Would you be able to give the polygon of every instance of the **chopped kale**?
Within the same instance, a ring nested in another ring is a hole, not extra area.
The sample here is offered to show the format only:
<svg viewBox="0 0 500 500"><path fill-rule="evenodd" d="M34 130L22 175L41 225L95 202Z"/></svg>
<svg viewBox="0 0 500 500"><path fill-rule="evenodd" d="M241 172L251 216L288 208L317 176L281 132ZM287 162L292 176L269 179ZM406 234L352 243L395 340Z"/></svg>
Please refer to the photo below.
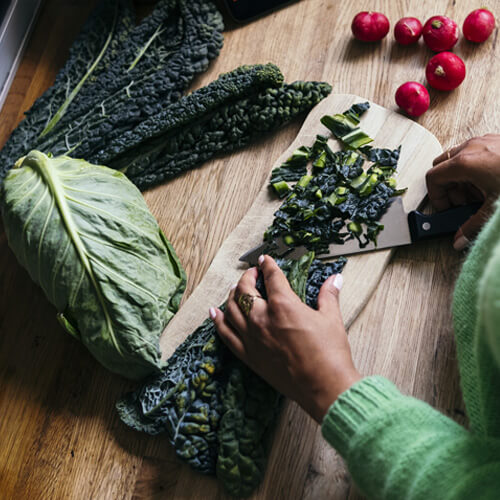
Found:
<svg viewBox="0 0 500 500"><path fill-rule="evenodd" d="M376 243L377 236L383 228L379 221L393 198L405 191L396 190L396 181L394 177L400 153L400 147L394 150L375 148L369 146L357 147L353 150L353 143L347 150L334 152L328 147L326 136L317 136L316 141L308 150L311 163L311 174L305 173L294 186L281 190L285 199L275 214L273 222L264 235L264 240L270 243L281 237L286 244L291 247L303 245L319 254L326 252L330 243L341 244L349 239L356 238L362 248L372 241ZM349 127L348 135L354 131L361 137L366 134L358 127L360 115L368 109L368 103L364 103L352 107L343 114L323 117L321 122L331 124L335 136L344 139L346 135L345 125ZM369 166L365 166L365 162L370 162Z"/></svg>

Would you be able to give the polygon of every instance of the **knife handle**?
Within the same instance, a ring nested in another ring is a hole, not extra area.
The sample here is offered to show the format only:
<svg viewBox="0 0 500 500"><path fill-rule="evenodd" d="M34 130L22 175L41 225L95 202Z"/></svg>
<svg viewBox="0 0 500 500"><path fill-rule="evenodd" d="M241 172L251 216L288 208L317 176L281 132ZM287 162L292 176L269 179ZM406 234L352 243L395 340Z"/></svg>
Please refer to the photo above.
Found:
<svg viewBox="0 0 500 500"><path fill-rule="evenodd" d="M418 211L411 211L408 215L408 220L411 237L413 243L419 241L438 236L446 235L455 233L468 219L478 211L483 203L475 203L473 204L455 207L444 211L428 215L423 214Z"/></svg>

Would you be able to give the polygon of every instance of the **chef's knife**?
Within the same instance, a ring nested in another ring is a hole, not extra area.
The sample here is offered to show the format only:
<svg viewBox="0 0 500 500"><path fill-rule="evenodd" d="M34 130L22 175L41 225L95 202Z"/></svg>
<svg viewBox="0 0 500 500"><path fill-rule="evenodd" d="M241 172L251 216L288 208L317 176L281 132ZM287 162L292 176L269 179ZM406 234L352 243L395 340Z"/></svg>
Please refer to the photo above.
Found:
<svg viewBox="0 0 500 500"><path fill-rule="evenodd" d="M385 227L378 235L376 245L372 242L361 248L357 239L353 238L342 244L330 244L328 252L315 256L319 259L347 255L407 245L430 238L455 233L464 222L478 210L481 204L474 204L456 207L448 210L427 215L417 211L405 212L401 197L396 197L379 222ZM302 246L291 249L285 244L282 239L278 238L273 249L269 243L262 244L250 250L241 256L239 260L255 265L259 256L272 250L274 255L297 259L309 250Z"/></svg>

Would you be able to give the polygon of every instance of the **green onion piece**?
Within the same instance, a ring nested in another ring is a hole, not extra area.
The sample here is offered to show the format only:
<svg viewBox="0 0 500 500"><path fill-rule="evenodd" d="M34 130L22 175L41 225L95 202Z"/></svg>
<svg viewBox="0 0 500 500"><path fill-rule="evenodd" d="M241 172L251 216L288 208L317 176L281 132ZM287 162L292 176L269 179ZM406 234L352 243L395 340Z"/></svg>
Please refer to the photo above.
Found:
<svg viewBox="0 0 500 500"><path fill-rule="evenodd" d="M360 196L366 196L370 194L373 190L373 189L379 182L379 177L375 174L371 174L373 175L370 175L367 181L361 188L359 192Z"/></svg>
<svg viewBox="0 0 500 500"><path fill-rule="evenodd" d="M326 199L326 200L330 205L335 206L338 198L334 191Z"/></svg>
<svg viewBox="0 0 500 500"><path fill-rule="evenodd" d="M353 150L350 154L349 158L346 159L345 164L348 165L353 165L359 157L359 154L354 151Z"/></svg>
<svg viewBox="0 0 500 500"><path fill-rule="evenodd" d="M309 183L313 177L312 175L305 175L301 177L301 179L297 182L297 186L299 186L305 188Z"/></svg>
<svg viewBox="0 0 500 500"><path fill-rule="evenodd" d="M307 163L309 159L310 153L310 148L305 146L301 146L293 152L291 156L287 159L285 163L289 165L293 165L297 164L302 165Z"/></svg>
<svg viewBox="0 0 500 500"><path fill-rule="evenodd" d="M361 187L366 180L367 178L367 174L364 172L361 173L361 174L350 182L350 186L355 189L357 189Z"/></svg>
<svg viewBox="0 0 500 500"><path fill-rule="evenodd" d="M317 189L315 193L315 197L319 199L323 199L321 198L323 197L321 189Z"/></svg>
<svg viewBox="0 0 500 500"><path fill-rule="evenodd" d="M349 146L354 149L355 149L374 141L369 136L360 129L356 129L346 135L342 136L341 140Z"/></svg>
<svg viewBox="0 0 500 500"><path fill-rule="evenodd" d="M334 115L325 115L320 119L321 123L325 126L332 132L335 137L340 138L344 136L357 128L357 123L350 118L342 114L336 114Z"/></svg>
<svg viewBox="0 0 500 500"><path fill-rule="evenodd" d="M383 171L379 167L373 166L375 167L370 167L369 172L375 174L379 176L383 176L385 175Z"/></svg>
<svg viewBox="0 0 500 500"><path fill-rule="evenodd" d="M293 245L295 240L294 240L293 236L288 234L283 237L283 240L286 245L291 246Z"/></svg>
<svg viewBox="0 0 500 500"><path fill-rule="evenodd" d="M272 184L273 187L280 199L281 198L282 198L286 196L286 195L291 189L287 182L285 181L281 181Z"/></svg>
<svg viewBox="0 0 500 500"><path fill-rule="evenodd" d="M315 168L319 168L321 169L325 167L326 161L326 151L323 151L320 155L313 163L313 167Z"/></svg>
<svg viewBox="0 0 500 500"><path fill-rule="evenodd" d="M396 187L396 179L393 177L386 179L386 181L385 182L388 187L395 189Z"/></svg>
<svg viewBox="0 0 500 500"><path fill-rule="evenodd" d="M350 222L347 227L349 231L353 233L354 234L358 235L362 233L362 227L360 223L354 222Z"/></svg>

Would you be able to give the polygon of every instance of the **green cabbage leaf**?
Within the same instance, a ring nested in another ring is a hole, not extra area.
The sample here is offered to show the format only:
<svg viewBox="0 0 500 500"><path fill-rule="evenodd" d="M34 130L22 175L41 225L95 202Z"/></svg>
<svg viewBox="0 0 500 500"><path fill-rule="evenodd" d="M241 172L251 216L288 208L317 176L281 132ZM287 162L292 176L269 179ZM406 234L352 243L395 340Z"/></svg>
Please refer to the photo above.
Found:
<svg viewBox="0 0 500 500"><path fill-rule="evenodd" d="M177 310L185 287L185 273L173 249L150 212L140 192L123 174L111 169L64 156L52 158L33 150L9 171L2 188L2 214L9 244L20 262L58 311L58 319L68 332L80 340L106 368L129 378L137 379L159 371L162 366L158 337Z"/></svg>

